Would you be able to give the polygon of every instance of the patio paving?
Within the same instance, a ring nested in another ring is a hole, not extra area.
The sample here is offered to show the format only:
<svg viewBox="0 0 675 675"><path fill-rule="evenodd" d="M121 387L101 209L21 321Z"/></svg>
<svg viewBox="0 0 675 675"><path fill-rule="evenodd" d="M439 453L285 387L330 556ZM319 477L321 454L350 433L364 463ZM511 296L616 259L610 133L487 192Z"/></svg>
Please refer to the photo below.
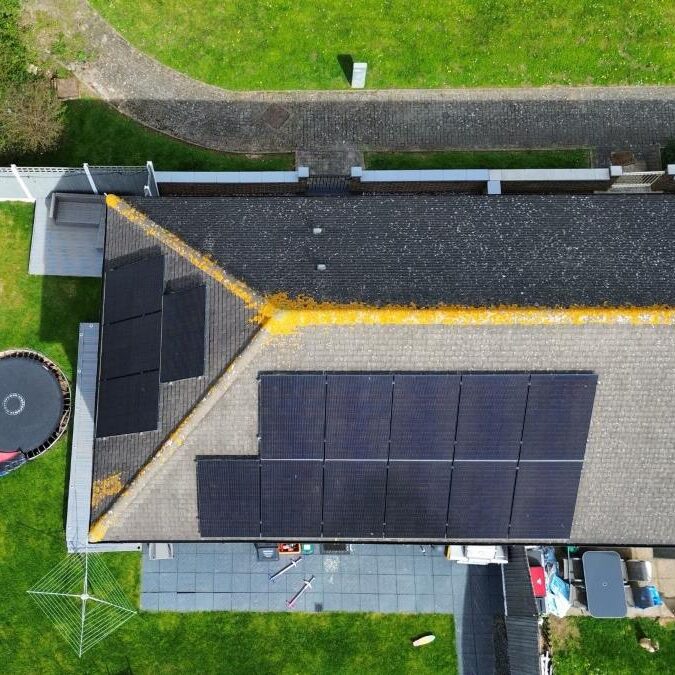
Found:
<svg viewBox="0 0 675 675"><path fill-rule="evenodd" d="M494 616L503 613L501 574L498 566L470 567L445 560L442 547L406 545L380 544L354 544L350 555L321 554L317 544L313 555L304 556L298 566L271 584L269 576L298 556L282 556L277 561L259 561L252 543L188 544L174 544L174 560L150 561L146 550L143 556L141 594L141 609L148 611L223 611L322 612L445 613L454 614L458 657L463 675L484 674L494 670L494 653L493 642ZM312 589L304 594L291 610L285 603L313 575Z"/></svg>

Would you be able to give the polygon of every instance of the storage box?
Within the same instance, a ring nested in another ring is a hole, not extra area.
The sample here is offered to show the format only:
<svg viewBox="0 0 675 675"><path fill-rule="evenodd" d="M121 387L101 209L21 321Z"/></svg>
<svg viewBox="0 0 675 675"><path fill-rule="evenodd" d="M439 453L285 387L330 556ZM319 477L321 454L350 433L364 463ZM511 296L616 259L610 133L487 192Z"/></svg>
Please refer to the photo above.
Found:
<svg viewBox="0 0 675 675"><path fill-rule="evenodd" d="M540 598L545 596L546 592L545 572L543 568L539 566L530 567L530 577L535 597Z"/></svg>

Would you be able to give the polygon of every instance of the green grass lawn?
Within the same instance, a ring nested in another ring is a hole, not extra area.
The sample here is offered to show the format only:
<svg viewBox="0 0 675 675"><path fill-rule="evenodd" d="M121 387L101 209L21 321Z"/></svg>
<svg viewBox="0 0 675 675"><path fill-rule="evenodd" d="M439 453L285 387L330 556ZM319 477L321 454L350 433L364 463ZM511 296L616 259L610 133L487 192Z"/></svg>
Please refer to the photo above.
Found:
<svg viewBox="0 0 675 675"><path fill-rule="evenodd" d="M178 0L90 0L93 4L130 42L161 61L200 80L231 89L278 89L339 88L348 86L337 58L341 53L369 63L369 88L533 85L562 84L634 84L674 82L675 74L675 4L661 0L466 0L418 0L328 0L304 3L275 0L260 2L229 2L202 0L197 4Z"/></svg>
<svg viewBox="0 0 675 675"><path fill-rule="evenodd" d="M57 148L47 154L0 157L0 166L12 163L22 166L76 166L86 162L93 165L143 165L150 159L157 170L199 170L203 171L288 170L294 168L294 157L290 154L250 155L222 153L208 150L182 142L160 133L155 132L127 118L102 101L91 99L69 101L66 105L64 134Z"/></svg>
<svg viewBox="0 0 675 675"><path fill-rule="evenodd" d="M508 169L535 168L587 168L591 166L590 152L585 149L564 150L466 151L407 152L365 153L364 157L366 168L371 169Z"/></svg>
<svg viewBox="0 0 675 675"><path fill-rule="evenodd" d="M232 613L172 614L141 614L78 660L25 591L58 563L65 553L63 516L66 497L68 439L63 438L52 450L0 480L0 661L3 671L12 675L79 673L104 674L133 672L137 674L232 673L280 674L427 673L456 673L453 618L441 615L253 614ZM25 346L39 349L57 362L72 381L76 360L78 322L98 320L100 288L99 280L28 276L27 269L32 217L31 205L0 203L0 349ZM131 599L138 600L139 554L110 554L105 559ZM417 651L409 645L409 637L431 630L438 636L433 644Z"/></svg>
<svg viewBox="0 0 675 675"><path fill-rule="evenodd" d="M588 617L566 618L564 635L553 639L553 659L556 675L653 675L657 675L675 672L675 624L671 623L666 627L660 626L656 621L648 619L622 620L594 619ZM650 653L640 647L638 643L643 636L659 643L660 649L657 653Z"/></svg>

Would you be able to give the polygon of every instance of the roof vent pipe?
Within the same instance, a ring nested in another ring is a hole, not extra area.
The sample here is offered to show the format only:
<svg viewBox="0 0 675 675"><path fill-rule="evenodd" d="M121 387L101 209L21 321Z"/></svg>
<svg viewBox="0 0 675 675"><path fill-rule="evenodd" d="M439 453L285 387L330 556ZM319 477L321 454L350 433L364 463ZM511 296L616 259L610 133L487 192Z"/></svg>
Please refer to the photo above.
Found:
<svg viewBox="0 0 675 675"><path fill-rule="evenodd" d="M318 263L317 265L316 263L316 270L319 271L326 271L327 267L326 265L322 263Z"/></svg>

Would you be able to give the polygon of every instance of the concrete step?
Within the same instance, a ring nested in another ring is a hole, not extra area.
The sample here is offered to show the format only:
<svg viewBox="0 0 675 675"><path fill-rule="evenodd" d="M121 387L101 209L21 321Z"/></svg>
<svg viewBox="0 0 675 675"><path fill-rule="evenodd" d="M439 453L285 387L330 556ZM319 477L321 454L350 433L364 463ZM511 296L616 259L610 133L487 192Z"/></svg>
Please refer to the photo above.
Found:
<svg viewBox="0 0 675 675"><path fill-rule="evenodd" d="M350 176L351 166L363 166L363 154L355 148L347 148L343 149L298 150L295 154L296 166L308 166L310 170L310 175Z"/></svg>

